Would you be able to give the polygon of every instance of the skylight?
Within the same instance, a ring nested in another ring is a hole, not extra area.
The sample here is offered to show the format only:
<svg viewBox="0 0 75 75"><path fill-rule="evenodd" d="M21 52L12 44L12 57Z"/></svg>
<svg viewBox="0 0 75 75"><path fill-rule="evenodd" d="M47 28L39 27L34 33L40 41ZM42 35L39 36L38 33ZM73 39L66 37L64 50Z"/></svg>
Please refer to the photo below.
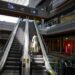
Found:
<svg viewBox="0 0 75 75"><path fill-rule="evenodd" d="M5 1L18 4L26 6L30 5L29 4L29 0L3 0L1 1Z"/></svg>
<svg viewBox="0 0 75 75"><path fill-rule="evenodd" d="M0 21L10 22L15 23L19 22L18 21L18 18L9 16L1 15L0 16Z"/></svg>

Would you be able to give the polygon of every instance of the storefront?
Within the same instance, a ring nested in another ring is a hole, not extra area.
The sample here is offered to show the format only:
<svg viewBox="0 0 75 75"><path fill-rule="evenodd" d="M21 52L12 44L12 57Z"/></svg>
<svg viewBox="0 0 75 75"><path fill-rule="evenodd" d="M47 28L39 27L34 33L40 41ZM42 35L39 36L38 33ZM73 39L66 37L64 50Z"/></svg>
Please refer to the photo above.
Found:
<svg viewBox="0 0 75 75"><path fill-rule="evenodd" d="M64 37L59 37L47 38L46 41L44 37L44 42L45 40L47 47L48 45L48 53L53 52L57 52L63 54L70 55L74 55L75 53L75 36L62 36Z"/></svg>

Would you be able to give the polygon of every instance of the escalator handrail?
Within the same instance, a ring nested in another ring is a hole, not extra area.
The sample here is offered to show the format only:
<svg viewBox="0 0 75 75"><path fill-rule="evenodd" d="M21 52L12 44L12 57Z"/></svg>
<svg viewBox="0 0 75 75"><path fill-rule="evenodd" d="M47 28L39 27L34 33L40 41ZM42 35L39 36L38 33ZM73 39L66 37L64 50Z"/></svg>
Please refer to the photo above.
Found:
<svg viewBox="0 0 75 75"><path fill-rule="evenodd" d="M45 61L45 65L47 70L50 74L51 75L56 75L56 74L49 63L49 61L48 57L46 53L46 51L41 38L38 28L34 20L34 23L36 30L39 41L40 45L43 55L44 61Z"/></svg>
<svg viewBox="0 0 75 75"><path fill-rule="evenodd" d="M43 35L40 35L44 46L46 50L45 50L48 55L48 51L47 53L48 50L47 46L42 36Z"/></svg>
<svg viewBox="0 0 75 75"><path fill-rule="evenodd" d="M20 18L12 33L11 37L7 46L4 53L0 62L0 72L3 68L5 63L9 53L12 43L16 34L19 24L21 20Z"/></svg>

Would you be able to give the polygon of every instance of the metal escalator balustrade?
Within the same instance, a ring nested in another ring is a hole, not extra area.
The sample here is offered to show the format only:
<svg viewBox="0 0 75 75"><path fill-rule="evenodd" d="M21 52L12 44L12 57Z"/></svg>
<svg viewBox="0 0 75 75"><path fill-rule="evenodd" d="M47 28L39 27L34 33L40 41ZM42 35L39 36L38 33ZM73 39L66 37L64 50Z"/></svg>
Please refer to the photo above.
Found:
<svg viewBox="0 0 75 75"><path fill-rule="evenodd" d="M44 46L45 48L46 53L49 61L49 63L54 71L56 72L56 75L59 75L60 71L59 73L59 69L60 67L58 65L58 58L54 56L49 55L48 48L44 41L43 37L44 36L40 35Z"/></svg>
<svg viewBox="0 0 75 75"><path fill-rule="evenodd" d="M9 37L8 38L8 39L5 45L0 54L0 62L1 60L1 59L5 51L8 44L10 40L12 35L13 35L13 33L16 28L14 28ZM19 24L19 23L20 22L16 23ZM16 24L15 23L15 25L16 25Z"/></svg>
<svg viewBox="0 0 75 75"><path fill-rule="evenodd" d="M9 43L8 46L9 47L11 48L8 48L9 50L6 57L7 57L5 60L5 64L1 72L1 75L13 75L11 74L16 75L21 75L21 61L22 53L23 45L19 42L22 41L24 40L19 40L21 41L17 40L20 39L22 37L23 39L23 35L20 34L20 28L23 29L24 27L24 26L20 20L19 25L18 23L16 30L15 28L15 32L13 32L13 34L9 42L10 43L11 40L12 42L11 43L11 47L10 45ZM19 37L16 36L19 35ZM20 36L21 36L21 37L20 38Z"/></svg>
<svg viewBox="0 0 75 75"><path fill-rule="evenodd" d="M45 62L42 50L41 51L41 47L40 50L38 52L34 51L31 50L32 49L34 48L30 48L30 53L31 60L30 67L30 75L39 75L37 74L42 75L51 75L51 74L49 74L46 68L45 63ZM32 39L34 35L38 36L37 30L35 24L34 26L34 22L33 22L29 24L29 37L31 42L31 37ZM37 37L38 39L40 38L38 37ZM53 73L52 75L55 75ZM38 42L40 43L39 40ZM40 44L39 43L39 45L40 45Z"/></svg>
<svg viewBox="0 0 75 75"><path fill-rule="evenodd" d="M0 72L2 70L3 67L7 58L10 48L15 35L20 21L19 20L17 24L13 31L9 41L10 40L9 42L8 45L6 45L7 47L4 48L5 49L2 57L0 62ZM13 37L11 38L11 37ZM6 48L6 49L5 48Z"/></svg>
<svg viewBox="0 0 75 75"><path fill-rule="evenodd" d="M34 20L35 29L36 27L37 34L39 41L42 52L44 61L45 63L46 70L51 74L49 75L56 75L55 71L53 70L50 64L50 62L46 53L45 46L44 48L43 42L41 38L41 36L38 29L36 24Z"/></svg>
<svg viewBox="0 0 75 75"><path fill-rule="evenodd" d="M24 41L23 53L22 60L22 75L30 75L30 62L29 49L29 20L28 19L24 19L26 23L25 26Z"/></svg>
<svg viewBox="0 0 75 75"><path fill-rule="evenodd" d="M42 53L39 47L39 50L36 50L37 48L35 48L35 50L31 46L29 51L30 51L30 59L31 59L31 62L30 62L30 75L48 75L45 67L45 63L44 62L43 56ZM32 46L33 40L35 40L35 38L36 38L39 46L39 41L38 40L36 29L34 24L34 22L29 22L29 38L31 45ZM35 36L36 36L36 37ZM34 37L35 37L35 38Z"/></svg>

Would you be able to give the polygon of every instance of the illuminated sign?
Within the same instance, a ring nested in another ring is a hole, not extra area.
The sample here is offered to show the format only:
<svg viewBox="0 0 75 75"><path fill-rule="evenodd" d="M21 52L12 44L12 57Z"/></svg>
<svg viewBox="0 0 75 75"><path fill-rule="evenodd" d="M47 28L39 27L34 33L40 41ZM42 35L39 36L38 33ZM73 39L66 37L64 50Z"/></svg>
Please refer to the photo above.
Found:
<svg viewBox="0 0 75 75"><path fill-rule="evenodd" d="M73 45L73 40L64 40L64 48L65 54L70 55L72 55L72 52L74 44Z"/></svg>

